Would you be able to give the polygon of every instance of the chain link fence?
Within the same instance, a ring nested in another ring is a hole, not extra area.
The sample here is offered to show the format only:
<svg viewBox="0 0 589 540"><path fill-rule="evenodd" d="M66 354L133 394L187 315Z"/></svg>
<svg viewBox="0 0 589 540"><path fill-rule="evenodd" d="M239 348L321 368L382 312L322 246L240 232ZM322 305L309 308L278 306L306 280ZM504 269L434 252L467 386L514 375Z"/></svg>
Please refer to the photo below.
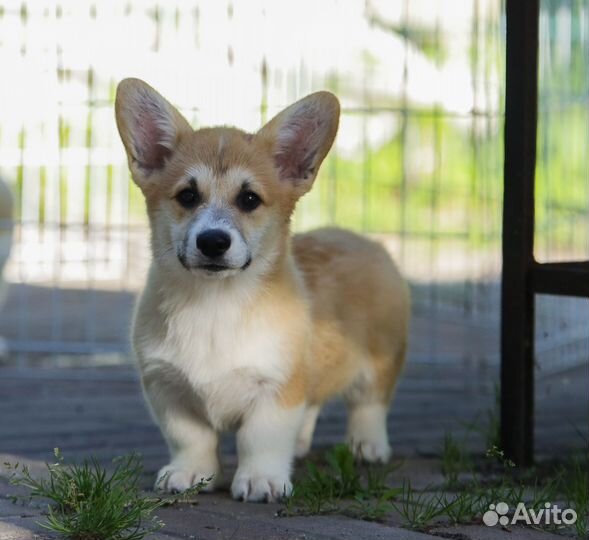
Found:
<svg viewBox="0 0 589 540"><path fill-rule="evenodd" d="M0 87L0 172L15 193L15 221L12 253L4 274L10 285L0 324L11 357L21 359L79 353L116 359L129 353L128 331L133 302L149 263L148 236L141 194L131 182L114 122L113 103L117 81L128 76L142 77L177 105L195 127L230 123L252 131L289 103L317 89L330 89L340 97L343 109L339 136L313 191L302 202L294 220L297 231L327 224L343 225L379 237L395 257L413 286L414 310L412 355L413 362L453 362L475 369L497 366L501 227L504 23L501 0L338 0L286 2L269 1L40 1L0 2L0 58L5 82ZM589 0L554 0L543 5L541 21L541 95L538 178L538 255L546 260L589 257L589 166L585 153L589 140ZM538 302L538 363L548 372L580 364L589 357L588 304L583 300L542 298Z"/></svg>

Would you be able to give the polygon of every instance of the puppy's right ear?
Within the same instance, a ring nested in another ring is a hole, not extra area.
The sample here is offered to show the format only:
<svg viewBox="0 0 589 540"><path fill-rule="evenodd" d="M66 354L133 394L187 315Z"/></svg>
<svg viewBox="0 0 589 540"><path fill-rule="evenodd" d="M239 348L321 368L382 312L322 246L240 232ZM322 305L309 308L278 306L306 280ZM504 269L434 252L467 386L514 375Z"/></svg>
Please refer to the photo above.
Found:
<svg viewBox="0 0 589 540"><path fill-rule="evenodd" d="M132 175L136 183L143 188L148 181L149 176L155 171L161 170L175 150L182 134L193 131L188 123L177 110L170 103L151 87L141 80L129 78L122 81L118 85L115 104L117 127L126 150Z"/></svg>

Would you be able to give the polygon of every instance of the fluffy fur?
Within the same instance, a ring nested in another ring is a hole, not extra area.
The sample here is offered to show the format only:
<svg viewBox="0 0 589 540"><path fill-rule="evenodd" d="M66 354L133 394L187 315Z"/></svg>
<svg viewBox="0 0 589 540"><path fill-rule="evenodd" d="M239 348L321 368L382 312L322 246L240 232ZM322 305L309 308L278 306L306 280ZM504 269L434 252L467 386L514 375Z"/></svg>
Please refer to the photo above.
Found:
<svg viewBox="0 0 589 540"><path fill-rule="evenodd" d="M156 486L167 491L184 490L203 478L213 478L207 489L213 489L219 478L218 433L224 430L237 431L238 467L230 489L235 498L249 501L274 500L291 491L290 473L294 455L302 456L309 450L316 419L322 404L334 394L343 394L350 411L348 438L356 454L370 461L387 461L390 455L386 424L388 406L405 357L409 306L408 288L382 246L342 229L323 229L291 238L288 224L297 200L309 190L334 139L339 119L338 99L326 92L317 92L288 107L254 135L227 127L193 130L173 106L144 82L129 78L119 84L116 103L117 124L126 150L132 175L145 196L152 234L153 258L147 283L136 310L132 336L146 398L168 444L172 461L159 472ZM223 236L223 252L212 257L199 243L204 233L212 231Z"/></svg>

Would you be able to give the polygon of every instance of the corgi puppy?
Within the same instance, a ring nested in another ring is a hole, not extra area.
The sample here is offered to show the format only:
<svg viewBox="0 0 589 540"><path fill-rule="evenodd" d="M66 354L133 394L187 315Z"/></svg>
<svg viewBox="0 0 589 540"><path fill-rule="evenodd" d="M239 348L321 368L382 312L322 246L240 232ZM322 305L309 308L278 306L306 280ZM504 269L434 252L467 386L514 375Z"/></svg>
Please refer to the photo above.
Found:
<svg viewBox="0 0 589 540"><path fill-rule="evenodd" d="M246 501L274 501L292 491L290 476L293 458L308 453L317 416L324 401L337 394L343 395L349 409L348 439L356 455L366 460L387 462L391 454L385 417L406 354L409 311L408 288L383 247L353 233L331 228L291 237L290 220L297 200L310 189L336 134L339 118L339 101L329 92L316 92L285 109L253 135L228 126L193 130L179 112L149 85L137 79L125 79L117 86L116 118L133 179L144 194L151 231L152 260L147 282L136 309L131 335L146 399L170 449L171 462L159 471L155 486L166 491L183 491L203 479L213 478L206 487L211 490L219 480L218 434L224 430L236 430L238 466L230 488L234 498Z"/></svg>

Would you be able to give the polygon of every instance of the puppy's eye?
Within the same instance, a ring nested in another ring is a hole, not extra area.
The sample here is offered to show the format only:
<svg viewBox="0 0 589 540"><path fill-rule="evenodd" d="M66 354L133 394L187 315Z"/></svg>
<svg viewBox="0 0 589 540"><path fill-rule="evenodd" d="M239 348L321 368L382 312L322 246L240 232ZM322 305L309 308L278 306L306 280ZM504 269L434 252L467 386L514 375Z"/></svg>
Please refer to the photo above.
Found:
<svg viewBox="0 0 589 540"><path fill-rule="evenodd" d="M257 208L262 202L262 199L255 193L251 191L242 191L237 198L237 205L242 211L247 212L251 212Z"/></svg>
<svg viewBox="0 0 589 540"><path fill-rule="evenodd" d="M195 207L200 201L199 193L192 189L185 189L176 194L176 199L180 205L187 209Z"/></svg>

